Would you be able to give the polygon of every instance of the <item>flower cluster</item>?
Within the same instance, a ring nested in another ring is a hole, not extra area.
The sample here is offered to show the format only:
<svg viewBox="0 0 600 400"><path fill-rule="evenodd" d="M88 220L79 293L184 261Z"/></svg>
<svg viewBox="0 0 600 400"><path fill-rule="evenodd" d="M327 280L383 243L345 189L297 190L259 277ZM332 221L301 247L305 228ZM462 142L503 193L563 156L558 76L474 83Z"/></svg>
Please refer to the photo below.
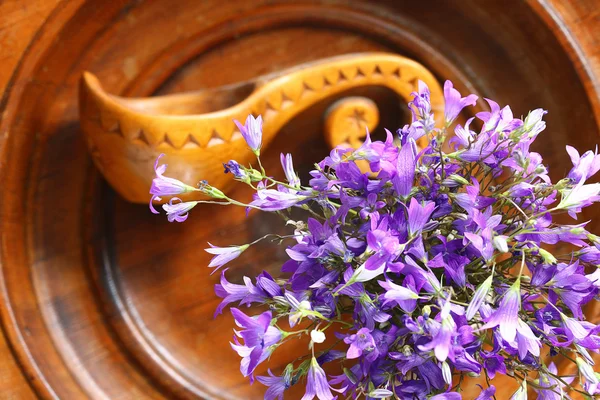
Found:
<svg viewBox="0 0 600 400"><path fill-rule="evenodd" d="M345 398L458 400L466 377L486 377L478 400L495 398L494 378L501 373L517 379L519 388L511 399L525 399L532 389L543 399L564 399L575 391L590 397L600 393L600 374L596 372L591 354L600 350L600 327L584 319L583 306L598 299L600 288L600 238L586 229L587 222L557 223L556 214L567 214L575 220L582 209L600 200L600 184L587 182L600 168L600 156L591 150L581 155L573 147L566 148L574 166L565 178L552 184L540 155L529 148L545 126L543 109L533 110L524 119L514 118L512 110L487 99L490 112L481 112L461 125L454 122L464 108L477 102L474 94L463 98L449 81L444 86L446 109L443 128L435 128L427 87L421 81L409 106L413 121L382 141L366 140L360 149L338 147L315 166L307 186L302 186L289 154L280 158L287 181L279 182L260 170L229 161L224 171L257 190L251 203L241 203L205 183L195 188L164 176L165 166L157 166L151 193L155 197L198 191L220 202L280 214L293 229L288 236L270 235L286 245L289 260L281 266L282 276L276 279L264 272L239 284L229 282L223 269L215 293L223 299L216 313L231 305L265 307L252 316L235 307L230 309L238 327L231 347L241 356L241 373L254 381L254 369L289 339L306 334L310 342L305 357L291 362L281 374L256 377L267 388L265 400L281 399L292 385L306 384L303 400ZM215 271L240 255L255 242L239 246L207 248L215 256L209 265ZM251 117L239 129L254 153L260 156L262 120ZM183 202L177 199L163 206L171 221L183 221L199 201ZM560 377L553 362L554 356L575 363L579 374ZM290 208L305 210L307 218L301 221L291 219ZM327 375L322 366L329 364L340 374Z"/></svg>

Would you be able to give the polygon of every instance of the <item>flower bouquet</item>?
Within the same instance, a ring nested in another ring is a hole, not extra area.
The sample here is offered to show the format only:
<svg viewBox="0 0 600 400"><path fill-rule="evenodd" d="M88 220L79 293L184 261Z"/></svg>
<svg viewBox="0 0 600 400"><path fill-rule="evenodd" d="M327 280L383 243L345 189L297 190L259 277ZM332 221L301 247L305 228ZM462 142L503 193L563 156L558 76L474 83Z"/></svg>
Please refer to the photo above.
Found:
<svg viewBox="0 0 600 400"><path fill-rule="evenodd" d="M530 151L531 144L545 128L544 109L533 110L523 119L514 118L511 110L487 99L491 112L481 112L461 125L454 122L463 108L475 104L477 96L462 97L449 81L444 85L445 104L444 127L435 127L427 88L421 81L409 105L413 122L388 135L384 142L367 139L359 149L339 147L314 166L308 186L302 185L289 154L280 156L286 181L278 181L265 172L260 161L262 119L249 116L244 126L235 121L257 160L256 167L240 165L231 159L224 171L256 191L251 202L236 201L204 181L195 187L165 176L166 166L156 163L151 202L161 198L195 191L213 199L182 202L177 196L163 206L169 221L183 222L198 203L212 202L279 214L289 229L289 235L267 235L247 244L224 247L211 246L205 250L215 256L208 266L217 271L262 239L285 245L289 260L282 265L280 278L264 272L239 284L229 282L224 268L215 293L223 299L215 313L219 314L228 306L237 326L231 346L241 357L241 373L253 382L255 369L284 343L301 336L309 338L305 356L291 361L284 370L255 378L267 387L265 399L282 399L290 386L305 385L304 399L460 399L467 377L481 377L479 400L495 398L494 377L502 373L515 379L519 387L510 399L524 399L534 390L540 399L563 399L576 392L592 399L599 391L600 378L590 353L600 350L600 327L585 320L581 307L597 299L600 291L600 238L586 230L587 221L567 225L556 222L557 213L575 219L582 209L600 200L600 184L585 182L600 169L600 156L591 150L581 155L573 147L566 147L574 166L565 178L552 184L540 154ZM577 364L572 376L559 376L554 358ZM292 218L291 209L302 209L306 219ZM242 306L262 306L251 315ZM333 374L325 374L323 365L332 365Z"/></svg>

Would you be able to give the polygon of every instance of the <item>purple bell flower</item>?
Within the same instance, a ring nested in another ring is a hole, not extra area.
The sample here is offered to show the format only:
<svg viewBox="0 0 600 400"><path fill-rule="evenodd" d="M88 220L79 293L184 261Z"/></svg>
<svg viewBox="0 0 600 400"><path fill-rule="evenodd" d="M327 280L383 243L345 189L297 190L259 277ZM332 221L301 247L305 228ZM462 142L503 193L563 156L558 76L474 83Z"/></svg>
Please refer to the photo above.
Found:
<svg viewBox="0 0 600 400"><path fill-rule="evenodd" d="M270 369L268 371L269 376L257 376L257 380L262 384L268 387L267 391L265 393L264 400L284 400L284 392L291 386L292 382L292 377L291 375L293 368L288 368L292 366L288 364L288 366L284 372L281 376L277 376L272 373Z"/></svg>
<svg viewBox="0 0 600 400"><path fill-rule="evenodd" d="M187 219L189 211L196 206L200 202L196 201L182 202L182 200L174 196L167 204L163 204L162 208L166 211L168 220L170 222L183 222Z"/></svg>
<svg viewBox="0 0 600 400"><path fill-rule="evenodd" d="M520 280L520 278L506 291L497 310L493 313L484 326L481 327L482 330L492 328L498 326L500 334L505 341L509 342L513 342L516 337L519 318L518 313L521 307Z"/></svg>
<svg viewBox="0 0 600 400"><path fill-rule="evenodd" d="M257 156L260 155L260 151L262 143L262 127L263 121L260 115L256 118L249 114L243 126L238 120L234 120L234 122L240 131L242 135L249 147Z"/></svg>
<svg viewBox="0 0 600 400"><path fill-rule="evenodd" d="M316 358L314 356L311 361L307 376L307 380L306 391L301 400L312 400L316 396L318 400L335 400L331 390L342 392L344 389L337 390L330 386L324 371L318 363Z"/></svg>
<svg viewBox="0 0 600 400"><path fill-rule="evenodd" d="M362 328L355 333L343 339L345 343L350 345L347 352L346 357L348 359L355 359L364 355L364 353L370 353L377 349L376 348L375 342L371 334L371 330L367 328Z"/></svg>
<svg viewBox="0 0 600 400"><path fill-rule="evenodd" d="M408 208L408 230L410 235L413 236L419 235L423 229L429 221L429 218L435 208L435 202L425 202L424 204L420 204L415 198L411 198L410 204Z"/></svg>
<svg viewBox="0 0 600 400"><path fill-rule="evenodd" d="M534 389L538 395L538 400L558 400L571 399L567 394L569 389L565 390L566 384L571 384L575 377L561 377L561 381L554 376L559 374L558 373L556 366L553 361L547 367L549 374L540 370L539 377L537 380L537 384Z"/></svg>
<svg viewBox="0 0 600 400"><path fill-rule="evenodd" d="M277 211L286 209L296 205L309 197L295 193L287 192L282 190L266 189L263 185L259 184L259 188L254 196L254 200L249 204L252 206L257 207L264 211Z"/></svg>
<svg viewBox="0 0 600 400"><path fill-rule="evenodd" d="M426 83L420 80L419 79L417 91L412 93L413 101L408 104L410 110L413 116L413 125L422 127L426 134L434 128L435 123L431 109L430 91Z"/></svg>
<svg viewBox="0 0 600 400"><path fill-rule="evenodd" d="M227 163L223 164L224 169L224 173L232 173L235 179L244 182L250 182L250 177L244 168L238 163L234 160L231 160Z"/></svg>
<svg viewBox="0 0 600 400"><path fill-rule="evenodd" d="M474 106L478 98L476 95L471 94L466 97L462 98L460 93L453 86L451 81L447 80L444 85L445 113L445 120L447 125L451 124L454 120L459 114L465 106Z"/></svg>
<svg viewBox="0 0 600 400"><path fill-rule="evenodd" d="M485 389L482 388L482 390L478 396L475 400L493 400L494 396L495 396L496 390L495 386L492 385Z"/></svg>
<svg viewBox="0 0 600 400"><path fill-rule="evenodd" d="M267 299L281 294L281 289L272 279L269 275L264 272L257 278L257 283L255 286L248 277L243 277L244 285L230 283L225 277L226 268L221 274L220 283L215 285L215 291L217 295L224 299L216 309L215 316L221 314L222 310L228 305L237 301L241 305L249 305L253 303L262 303Z"/></svg>
<svg viewBox="0 0 600 400"><path fill-rule="evenodd" d="M211 268L215 268L212 273L216 272L220 268L229 262L235 259L240 256L242 252L246 250L249 246L248 244L240 246L235 246L221 247L215 246L210 243L207 243L212 247L205 249L205 251L216 256L212 258L212 259L208 266Z"/></svg>
<svg viewBox="0 0 600 400"><path fill-rule="evenodd" d="M248 316L236 308L231 308L231 312L235 320L236 325L243 329L235 333L234 342L230 344L242 359L240 370L245 377L251 376L251 380L253 380L252 375L256 367L270 355L272 351L272 347L281 340L282 335L279 329L271 325L272 315L270 311L265 312L253 318ZM238 337L244 340L243 344L239 344Z"/></svg>
<svg viewBox="0 0 600 400"><path fill-rule="evenodd" d="M398 154L397 163L396 174L392 180L396 194L401 197L407 197L410 193L413 186L415 171L415 157L411 143L407 142L400 150Z"/></svg>
<svg viewBox="0 0 600 400"><path fill-rule="evenodd" d="M596 152L588 151L580 156L577 150L574 147L566 145L566 149L570 157L573 164L573 167L566 177L570 178L573 182L578 183L583 180L584 182L600 170L600 155Z"/></svg>
<svg viewBox="0 0 600 400"><path fill-rule="evenodd" d="M480 309L492 285L493 279L493 273L478 287L473 296L467 308L466 313L466 317L469 322Z"/></svg>
<svg viewBox="0 0 600 400"><path fill-rule="evenodd" d="M438 328L436 325L436 330L431 341L425 345L419 345L418 348L423 351L428 351L433 349L435 357L441 362L445 361L447 359L451 349L452 338L455 336L457 326L450 312L450 303L448 299L440 312L441 323Z"/></svg>
<svg viewBox="0 0 600 400"><path fill-rule="evenodd" d="M386 290L386 292L383 297L384 297L384 305L390 303L394 303L398 305L402 309L406 312L412 312L416 305L416 301L420 296L412 290L408 288L398 285L388 280L384 281L378 281L378 284Z"/></svg>
<svg viewBox="0 0 600 400"><path fill-rule="evenodd" d="M155 214L160 214L153 206L153 200L161 200L161 196L172 196L198 190L174 178L166 177L163 175L167 168L167 164L158 165L160 160L165 154L160 154L157 158L155 162L154 168L156 176L153 180L150 190L150 194L152 194L149 205L151 212Z"/></svg>
<svg viewBox="0 0 600 400"><path fill-rule="evenodd" d="M483 364L486 371L488 375L491 379L495 379L496 373L506 374L507 372L503 357L495 353L482 352L481 354L484 361Z"/></svg>
<svg viewBox="0 0 600 400"><path fill-rule="evenodd" d="M285 174L287 180L290 185L294 187L300 187L300 180L297 175L294 169L293 162L291 154L283 154L283 152L280 156L281 164Z"/></svg>

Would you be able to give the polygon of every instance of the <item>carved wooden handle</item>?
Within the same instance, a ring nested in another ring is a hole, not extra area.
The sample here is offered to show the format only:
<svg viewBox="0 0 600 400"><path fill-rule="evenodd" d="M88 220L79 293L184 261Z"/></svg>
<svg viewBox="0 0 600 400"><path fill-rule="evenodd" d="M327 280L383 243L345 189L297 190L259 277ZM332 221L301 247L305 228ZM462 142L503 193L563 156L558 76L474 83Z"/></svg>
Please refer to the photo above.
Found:
<svg viewBox="0 0 600 400"><path fill-rule="evenodd" d="M267 147L277 133L290 119L317 102L350 89L363 86L386 86L408 101L420 78L431 89L431 102L435 112L443 108L443 98L440 85L427 69L414 61L397 55L381 53L363 53L336 57L301 65L277 74L263 76L252 82L212 90L147 98L125 98L107 94L95 76L86 72L82 79L80 94L80 118L90 151L96 165L116 191L129 201L142 203L150 200L148 192L154 172L153 163L160 152L168 155L169 175L192 184L204 179L218 187L227 187L231 179L223 174L221 163L233 158L244 165L253 159L252 153L245 150L245 143L232 119L244 120L248 114L263 115L263 147ZM378 122L378 109L371 100L359 97L349 97L333 104L326 116L325 132L328 142L333 146L343 143L358 146L365 135L365 127L374 128Z"/></svg>

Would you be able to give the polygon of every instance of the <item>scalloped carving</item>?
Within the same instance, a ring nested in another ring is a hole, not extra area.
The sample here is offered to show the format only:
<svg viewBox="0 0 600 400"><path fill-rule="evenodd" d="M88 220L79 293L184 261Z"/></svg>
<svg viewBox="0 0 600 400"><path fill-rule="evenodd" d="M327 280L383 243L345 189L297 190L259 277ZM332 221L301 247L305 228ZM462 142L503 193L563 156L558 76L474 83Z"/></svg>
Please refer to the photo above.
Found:
<svg viewBox="0 0 600 400"><path fill-rule="evenodd" d="M136 160L122 160L119 170L114 166L103 168L104 174L117 190L135 202L147 202L147 190L152 178L152 168L147 167L148 174L142 178L135 175L136 196L132 195L132 183L124 181L121 176L129 163L138 163L137 159L152 160L162 151L176 158L179 151L194 152L194 158L198 164L194 168L204 173L194 178L218 182L221 177L216 175L217 171L205 166L216 162L215 157L235 157L241 164L249 161L249 152L239 153L245 146L242 136L235 129L232 119L244 120L246 115L261 110L264 122L263 147L267 146L279 130L294 116L317 102L351 88L376 84L390 88L408 101L419 79L425 81L431 89L432 108L439 111L443 103L442 91L434 76L420 64L400 56L382 53L367 53L336 57L306 64L275 76L256 80L262 83L249 96L230 108L216 112L202 114L169 116L168 111L178 107L172 97L152 98L153 113L142 113L136 110L145 109L146 99L129 99L106 95L96 78L87 72L84 76L82 88L87 92L82 98L94 103L96 107L82 106L82 110L111 118L98 118L102 120L117 120L107 129L107 124L98 124L93 116L82 116L84 131L90 137L116 133L123 137L122 146L136 145L144 154L136 153ZM135 136L123 135L122 126L139 126L140 130ZM100 154L114 150L97 141L99 145L95 150ZM400 72L404 66L412 72L405 76ZM334 125L331 130L347 129L342 125ZM217 153L210 149L215 146L220 146ZM136 171L145 170L136 166ZM357 127L365 126L362 121ZM359 143L357 138L352 145Z"/></svg>

